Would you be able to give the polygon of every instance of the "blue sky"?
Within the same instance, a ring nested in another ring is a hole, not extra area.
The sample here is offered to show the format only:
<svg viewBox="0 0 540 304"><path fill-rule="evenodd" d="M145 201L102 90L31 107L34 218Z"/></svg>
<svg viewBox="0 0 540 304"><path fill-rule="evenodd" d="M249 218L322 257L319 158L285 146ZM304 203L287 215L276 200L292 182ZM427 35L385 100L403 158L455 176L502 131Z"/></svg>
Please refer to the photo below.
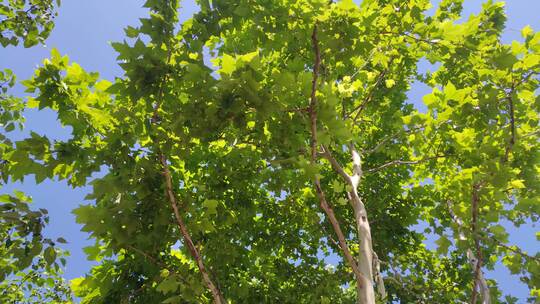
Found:
<svg viewBox="0 0 540 304"><path fill-rule="evenodd" d="M122 72L116 62L116 55L109 43L124 40L123 28L129 25L138 25L138 18L146 16L147 10L141 7L144 1L124 0L82 0L80 1L63 1L56 22L56 27L44 46L38 46L28 49L17 47L0 48L0 68L11 68L17 75L19 80L29 78L43 59L49 57L51 48L56 48L63 54L68 54L71 60L77 62L86 70L99 72L103 78L111 80L116 76L121 76ZM83 275L91 266L91 262L87 261L82 248L91 244L86 234L82 233L71 212L77 205L89 203L83 199L91 189L87 188L71 189L65 182L49 181L36 185L31 177L22 184L11 184L0 191L9 193L14 189L22 190L32 196L35 202L34 206L48 208L52 222L45 231L51 237L64 236L69 242L66 247L71 253L68 263L66 275L69 279ZM540 10L540 1L532 0L509 0L507 4L508 22L503 37L504 41L520 40L520 30L526 25L531 25L536 31L540 30L540 19L537 14ZM70 130L61 127L52 111L27 111L26 132L14 134L13 139L21 138L30 130L46 135L52 139L65 139L70 137ZM495 271L488 274L488 278L497 279L505 291L524 299L529 291L516 278L512 276L502 267L498 267ZM533 253L538 250L538 245L535 241L535 229L530 225L519 229L506 225L512 233L510 241ZM412 103L419 104L423 95L429 92L427 87L415 84L408 95ZM477 0L466 0L464 17L478 12L483 1ZM197 10L193 0L184 1L180 19L184 20ZM22 96L21 86L17 86L12 92ZM425 64L420 68L427 69L429 65ZM427 244L432 244L432 240L428 239Z"/></svg>

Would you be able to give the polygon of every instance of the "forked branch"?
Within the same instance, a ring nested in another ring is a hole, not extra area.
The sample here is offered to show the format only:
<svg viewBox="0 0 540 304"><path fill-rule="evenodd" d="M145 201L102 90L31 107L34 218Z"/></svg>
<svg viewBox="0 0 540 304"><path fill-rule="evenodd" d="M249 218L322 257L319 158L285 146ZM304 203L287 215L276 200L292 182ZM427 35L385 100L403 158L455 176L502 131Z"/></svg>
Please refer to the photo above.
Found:
<svg viewBox="0 0 540 304"><path fill-rule="evenodd" d="M323 146L323 151L320 155L328 160L332 166L334 170L335 171L340 175L341 175L346 182L350 183L350 177L339 163L334 157L331 152L327 147Z"/></svg>

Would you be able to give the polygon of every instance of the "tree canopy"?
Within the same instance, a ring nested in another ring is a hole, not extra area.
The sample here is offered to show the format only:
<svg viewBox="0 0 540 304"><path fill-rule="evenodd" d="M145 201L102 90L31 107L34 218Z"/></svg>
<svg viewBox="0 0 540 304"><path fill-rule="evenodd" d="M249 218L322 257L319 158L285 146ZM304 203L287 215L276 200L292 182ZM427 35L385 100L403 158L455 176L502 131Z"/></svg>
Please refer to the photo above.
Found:
<svg viewBox="0 0 540 304"><path fill-rule="evenodd" d="M530 303L540 300L540 253L529 253L510 243L503 221L518 226L538 220L540 211L540 167L539 114L540 34L527 27L522 30L523 41L505 44L500 40L506 18L502 2L486 1L480 13L461 20L462 0L443 0L433 14L427 14L431 1L363 0L359 6L350 0L198 1L201 10L185 22L178 22L179 1L147 0L148 17L125 29L126 40L112 44L124 75L113 80L101 79L97 72L89 72L56 49L24 84L29 95L25 99L2 94L0 149L3 184L33 176L38 183L46 179L65 180L74 188L92 185L91 202L72 211L96 244L85 251L99 263L85 276L72 281L71 290L84 303L516 303L516 298L502 293L496 281L485 273L500 262L530 287ZM34 272L45 266L47 274L59 275L62 253L53 241L40 236L47 210L31 211L24 193L0 196L0 234L6 241L1 249L0 274L6 279L30 267ZM54 9L50 1L31 1L27 16L2 24L2 41L30 46L46 37L52 25L38 9ZM21 127L25 108L53 109L63 125L72 127L71 139L57 141L36 133L20 141L9 140L9 131ZM419 111L405 95L416 81L428 85L433 91L422 99L428 110ZM28 4L21 0L0 5L0 13L14 19ZM49 279L54 304L71 302L70 290L56 290ZM438 235L437 250L429 250L423 243L423 232ZM43 297L38 279L20 295L31 292ZM418 67L423 60L437 67L435 72L422 72ZM417 233L412 226L423 221L427 231ZM4 24L15 36L4 36ZM91 177L95 172L104 172L103 177ZM15 81L5 72L6 83Z"/></svg>

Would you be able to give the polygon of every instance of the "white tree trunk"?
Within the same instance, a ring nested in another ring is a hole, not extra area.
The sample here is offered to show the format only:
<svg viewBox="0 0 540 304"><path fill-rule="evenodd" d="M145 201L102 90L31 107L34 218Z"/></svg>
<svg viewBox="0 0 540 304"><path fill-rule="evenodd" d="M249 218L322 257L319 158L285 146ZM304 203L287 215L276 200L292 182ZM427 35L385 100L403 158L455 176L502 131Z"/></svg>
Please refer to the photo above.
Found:
<svg viewBox="0 0 540 304"><path fill-rule="evenodd" d="M475 283L475 287L480 287L480 293L482 297L482 304L491 304L489 289L485 278L481 269L480 269L478 273L478 279ZM448 201L447 204L449 212L453 220L457 227L458 237L459 240L466 240L463 230L463 223L461 220L453 211L450 201ZM477 258L474 253L471 249L467 249L467 255L468 261L474 272L476 268L477 270L477 266L480 261Z"/></svg>
<svg viewBox="0 0 540 304"><path fill-rule="evenodd" d="M359 269L363 276L362 285L357 287L358 291L358 299L357 303L362 304L375 304L375 297L373 279L373 252L372 247L371 232L365 208L363 203L353 189L352 196L352 201L356 223L359 246L358 263Z"/></svg>
<svg viewBox="0 0 540 304"><path fill-rule="evenodd" d="M357 303L362 304L375 304L375 296L373 280L373 250L372 245L371 230L368 219L367 211L363 202L358 193L357 189L362 176L361 161L359 154L351 143L350 147L353 164L353 175L349 177L349 183L353 190L349 192L349 200L353 208L356 224L359 246L359 250L358 263L359 269L363 276L362 285L357 287L358 295Z"/></svg>

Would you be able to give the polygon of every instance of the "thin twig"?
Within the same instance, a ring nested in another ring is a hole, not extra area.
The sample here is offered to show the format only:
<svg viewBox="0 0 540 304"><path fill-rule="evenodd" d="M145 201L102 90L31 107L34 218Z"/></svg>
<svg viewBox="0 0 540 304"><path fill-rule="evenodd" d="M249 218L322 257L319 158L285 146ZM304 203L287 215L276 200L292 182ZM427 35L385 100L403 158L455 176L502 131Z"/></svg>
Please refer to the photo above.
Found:
<svg viewBox="0 0 540 304"><path fill-rule="evenodd" d="M397 138L397 136L405 133L406 134L422 129L426 127L425 125L420 125L422 126L418 126L405 130L402 129L395 133L385 137L373 147L369 149L365 150L361 150L364 155L373 153L377 151L389 141Z"/></svg>
<svg viewBox="0 0 540 304"><path fill-rule="evenodd" d="M160 154L160 161L163 168L163 173L166 183L166 192L172 208L179 228L184 239L184 242L187 246L191 255L195 260L203 278L208 288L212 293L215 304L220 304L224 303L221 292L210 277L201 256L199 251L194 244L186 225L180 213L177 200L173 190L171 173L170 173L166 158L164 154Z"/></svg>
<svg viewBox="0 0 540 304"><path fill-rule="evenodd" d="M365 96L360 105L355 108L348 114L346 118L350 117L354 113L356 112L352 122L356 122L360 115L367 105L372 99L375 91L384 77L388 70L388 69L381 72L380 72L375 82L368 92L369 93Z"/></svg>
<svg viewBox="0 0 540 304"><path fill-rule="evenodd" d="M496 244L496 245L505 249L513 252L529 260L535 261L540 264L540 258L527 254L517 247L512 246L508 245L493 237L486 236L482 237L486 240L491 241Z"/></svg>
<svg viewBox="0 0 540 304"><path fill-rule="evenodd" d="M323 146L323 153L319 154L321 155L328 160L336 172L342 176L349 184L350 182L350 176L345 172L343 168L339 163L333 156L331 152L327 147Z"/></svg>
<svg viewBox="0 0 540 304"><path fill-rule="evenodd" d="M369 173L374 173L391 166L404 165L408 165L417 164L431 160L441 158L445 158L449 156L450 155L435 155L437 156L428 157L418 160L414 161L400 160L394 160L386 163L380 166L366 170Z"/></svg>
<svg viewBox="0 0 540 304"><path fill-rule="evenodd" d="M429 40L424 38L417 37L409 33L405 32L401 33L397 33L389 31L383 31L379 33L385 35L391 35L404 36L412 39L416 41L421 42L427 43L433 45L439 45L441 40L437 39L433 40Z"/></svg>
<svg viewBox="0 0 540 304"><path fill-rule="evenodd" d="M147 259L155 265L167 270L177 275L178 278L187 285L190 284L186 280L175 271L168 268L168 265L160 261L149 254L140 249L128 244L125 247L136 252Z"/></svg>
<svg viewBox="0 0 540 304"><path fill-rule="evenodd" d="M505 150L505 153L504 162L507 162L509 158L509 155L515 143L516 139L516 135L514 106L514 102L512 96L514 93L515 88L513 84L512 87L509 93L507 94L506 99L508 103L508 112L510 120L510 126L511 130L510 131L511 135Z"/></svg>

